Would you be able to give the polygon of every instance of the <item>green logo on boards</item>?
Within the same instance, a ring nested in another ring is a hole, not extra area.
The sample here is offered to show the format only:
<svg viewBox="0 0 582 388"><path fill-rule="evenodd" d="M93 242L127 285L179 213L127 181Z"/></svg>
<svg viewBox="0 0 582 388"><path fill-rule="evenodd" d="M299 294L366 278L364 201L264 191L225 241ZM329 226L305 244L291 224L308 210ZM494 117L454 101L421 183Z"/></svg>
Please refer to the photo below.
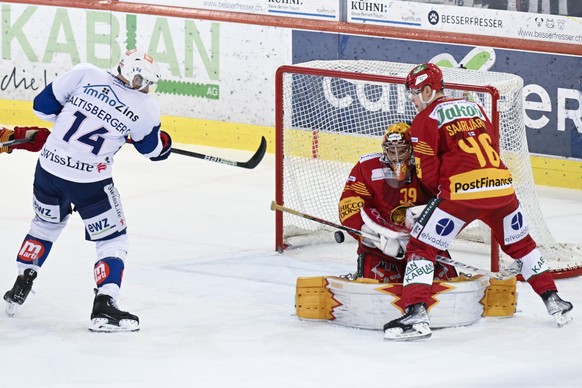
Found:
<svg viewBox="0 0 582 388"><path fill-rule="evenodd" d="M169 71L158 84L157 92L162 93L218 100L220 96L220 26L217 22L197 21L189 19L173 19L103 11L27 6L3 3L1 7L3 22L2 47L4 60L11 60L14 52L22 53L30 63L54 64L57 60L68 60L72 65L87 62L104 69L114 68L123 51L138 47L146 51L161 65ZM42 35L36 26L41 18L44 28ZM35 41L42 41L43 45L31 44ZM79 18L79 13L83 13L85 17ZM143 22L148 17L148 24ZM149 28L144 31L145 24Z"/></svg>
<svg viewBox="0 0 582 388"><path fill-rule="evenodd" d="M432 58L429 62L433 63L443 68L457 68L461 67L472 70L489 71L495 62L496 57L495 52L492 48L484 47L477 47L473 49L459 62L450 54L446 53L440 54Z"/></svg>

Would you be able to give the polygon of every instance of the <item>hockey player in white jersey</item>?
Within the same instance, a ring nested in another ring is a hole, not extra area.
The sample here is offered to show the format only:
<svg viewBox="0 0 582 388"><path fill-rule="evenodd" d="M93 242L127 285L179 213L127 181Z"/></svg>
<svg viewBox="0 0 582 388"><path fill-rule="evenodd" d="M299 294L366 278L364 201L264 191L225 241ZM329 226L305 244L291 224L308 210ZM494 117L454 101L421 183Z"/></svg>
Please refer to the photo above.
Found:
<svg viewBox="0 0 582 388"><path fill-rule="evenodd" d="M137 316L119 309L116 302L120 289L128 247L126 222L120 198L112 179L113 155L124 145L130 136L136 150L153 161L165 160L171 152L171 137L160 129L160 107L151 94L160 78L159 66L144 51L132 50L123 55L116 70L112 73L88 64L79 64L50 84L34 98L33 110L40 118L54 122L52 132L41 151L35 172L33 194L34 219L17 255L18 275L13 287L3 295L7 303L7 313L13 316L16 305L22 305L30 292L37 274L50 253L51 247L61 233L73 211L78 211L85 225L85 238L96 243L96 261L94 267L96 289L89 331L139 331L139 320Z"/></svg>

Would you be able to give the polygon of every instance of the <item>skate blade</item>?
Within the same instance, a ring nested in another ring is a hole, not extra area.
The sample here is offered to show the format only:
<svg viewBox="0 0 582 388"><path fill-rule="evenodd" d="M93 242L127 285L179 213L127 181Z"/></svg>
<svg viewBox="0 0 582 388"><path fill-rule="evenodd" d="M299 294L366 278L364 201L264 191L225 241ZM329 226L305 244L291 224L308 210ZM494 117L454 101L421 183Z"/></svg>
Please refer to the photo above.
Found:
<svg viewBox="0 0 582 388"><path fill-rule="evenodd" d="M120 321L118 325L114 324L110 324L108 319L104 318L94 318L91 323L88 329L92 332L110 333L121 332L136 332L140 330L138 321L125 319Z"/></svg>
<svg viewBox="0 0 582 388"><path fill-rule="evenodd" d="M561 313L563 312L559 312L553 315L558 327L560 328L569 323L573 318L570 313L571 312Z"/></svg>
<svg viewBox="0 0 582 388"><path fill-rule="evenodd" d="M401 328L392 328L386 330L384 336L384 340L389 341L412 341L420 339L425 339L431 337L432 333L431 329L427 323L420 323L412 326L410 330L405 331Z"/></svg>
<svg viewBox="0 0 582 388"><path fill-rule="evenodd" d="M13 317L15 314L17 308L17 304L13 302L7 301L6 300L6 305L5 310L6 314L10 317Z"/></svg>

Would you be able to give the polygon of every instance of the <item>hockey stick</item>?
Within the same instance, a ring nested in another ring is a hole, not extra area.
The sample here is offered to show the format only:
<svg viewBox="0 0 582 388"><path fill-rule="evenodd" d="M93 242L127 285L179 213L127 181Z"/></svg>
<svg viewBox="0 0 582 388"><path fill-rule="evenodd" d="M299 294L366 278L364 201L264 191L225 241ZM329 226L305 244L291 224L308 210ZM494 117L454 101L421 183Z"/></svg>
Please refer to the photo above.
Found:
<svg viewBox="0 0 582 388"><path fill-rule="evenodd" d="M21 139L11 140L3 142L0 142L0 147L11 146L30 142L34 139L28 138L23 138Z"/></svg>
<svg viewBox="0 0 582 388"><path fill-rule="evenodd" d="M316 222L348 232L365 237L369 238L370 237L375 238L375 236L369 235L362 231L341 225L316 217L309 215L287 207L277 204L276 201L272 201L271 206L271 210L276 211L280 211L295 215L312 221Z"/></svg>
<svg viewBox="0 0 582 388"><path fill-rule="evenodd" d="M274 201L271 202L271 210L276 211L280 211L295 215L306 219L358 235L376 242L380 241L379 237L362 231L338 224L316 217L295 210L278 204ZM458 268L470 271L476 274L485 276L499 280L505 280L514 276L518 273L513 271L493 272L468 265L447 257L438 255L435 259L442 263L448 264ZM335 238L338 243L343 241L343 237L339 239L337 234L342 232L336 232Z"/></svg>
<svg viewBox="0 0 582 388"><path fill-rule="evenodd" d="M225 159L218 157L194 152L180 149L172 148L171 152L182 155L193 157L227 165L244 168L251 169L255 168L260 162L263 158L266 152L267 142L264 136L263 136L259 147L253 156L249 160L245 162L235 161Z"/></svg>
<svg viewBox="0 0 582 388"><path fill-rule="evenodd" d="M249 160L245 162L235 161L225 159L215 156L208 155L186 150L179 149L172 147L171 152L178 154L192 157L202 159L209 161L242 168L252 169L256 167L261 161L265 155L267 146L267 142L264 136L262 136L260 145L256 152ZM133 143L132 139L127 139L127 143Z"/></svg>
<svg viewBox="0 0 582 388"><path fill-rule="evenodd" d="M498 272L494 272L482 269L469 265L456 261L448 257L437 255L436 259L441 263L449 264L457 268L457 269L469 271L475 274L484 276L498 280L506 280L511 278L519 274L518 270L516 269L507 270ZM467 277L471 277L471 274L462 273Z"/></svg>

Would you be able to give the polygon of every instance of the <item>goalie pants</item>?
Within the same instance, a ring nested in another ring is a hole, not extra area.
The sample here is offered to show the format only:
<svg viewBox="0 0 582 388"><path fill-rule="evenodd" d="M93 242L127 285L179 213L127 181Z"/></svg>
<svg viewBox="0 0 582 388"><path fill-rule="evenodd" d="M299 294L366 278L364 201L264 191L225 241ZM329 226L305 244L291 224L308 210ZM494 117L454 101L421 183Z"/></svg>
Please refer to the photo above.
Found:
<svg viewBox="0 0 582 388"><path fill-rule="evenodd" d="M427 303L430 293L430 262L435 263L437 253L441 250L446 250L452 241L467 224L477 219L482 221L490 227L495 239L499 242L500 248L513 259L520 259L524 263L522 273L535 292L540 295L549 290L557 290L554 280L543 260L531 236L516 196L512 195L508 200L500 199L500 206L495 209L484 209L461 206L460 201L453 201L442 199L432 199L419 218L412 231L406 254L407 265L402 298L406 306L421 302ZM409 268L418 270L410 276ZM419 268L423 269L425 273L414 276L420 272ZM531 271L532 266L535 270Z"/></svg>
<svg viewBox="0 0 582 388"><path fill-rule="evenodd" d="M358 274L362 277L377 280L382 283L403 283L406 266L406 261L402 259L398 260L382 253L379 249L368 247L360 242L358 250ZM434 279L446 281L458 276L456 269L450 265L437 262L435 265L435 274ZM443 256L449 256L447 252L438 252Z"/></svg>

